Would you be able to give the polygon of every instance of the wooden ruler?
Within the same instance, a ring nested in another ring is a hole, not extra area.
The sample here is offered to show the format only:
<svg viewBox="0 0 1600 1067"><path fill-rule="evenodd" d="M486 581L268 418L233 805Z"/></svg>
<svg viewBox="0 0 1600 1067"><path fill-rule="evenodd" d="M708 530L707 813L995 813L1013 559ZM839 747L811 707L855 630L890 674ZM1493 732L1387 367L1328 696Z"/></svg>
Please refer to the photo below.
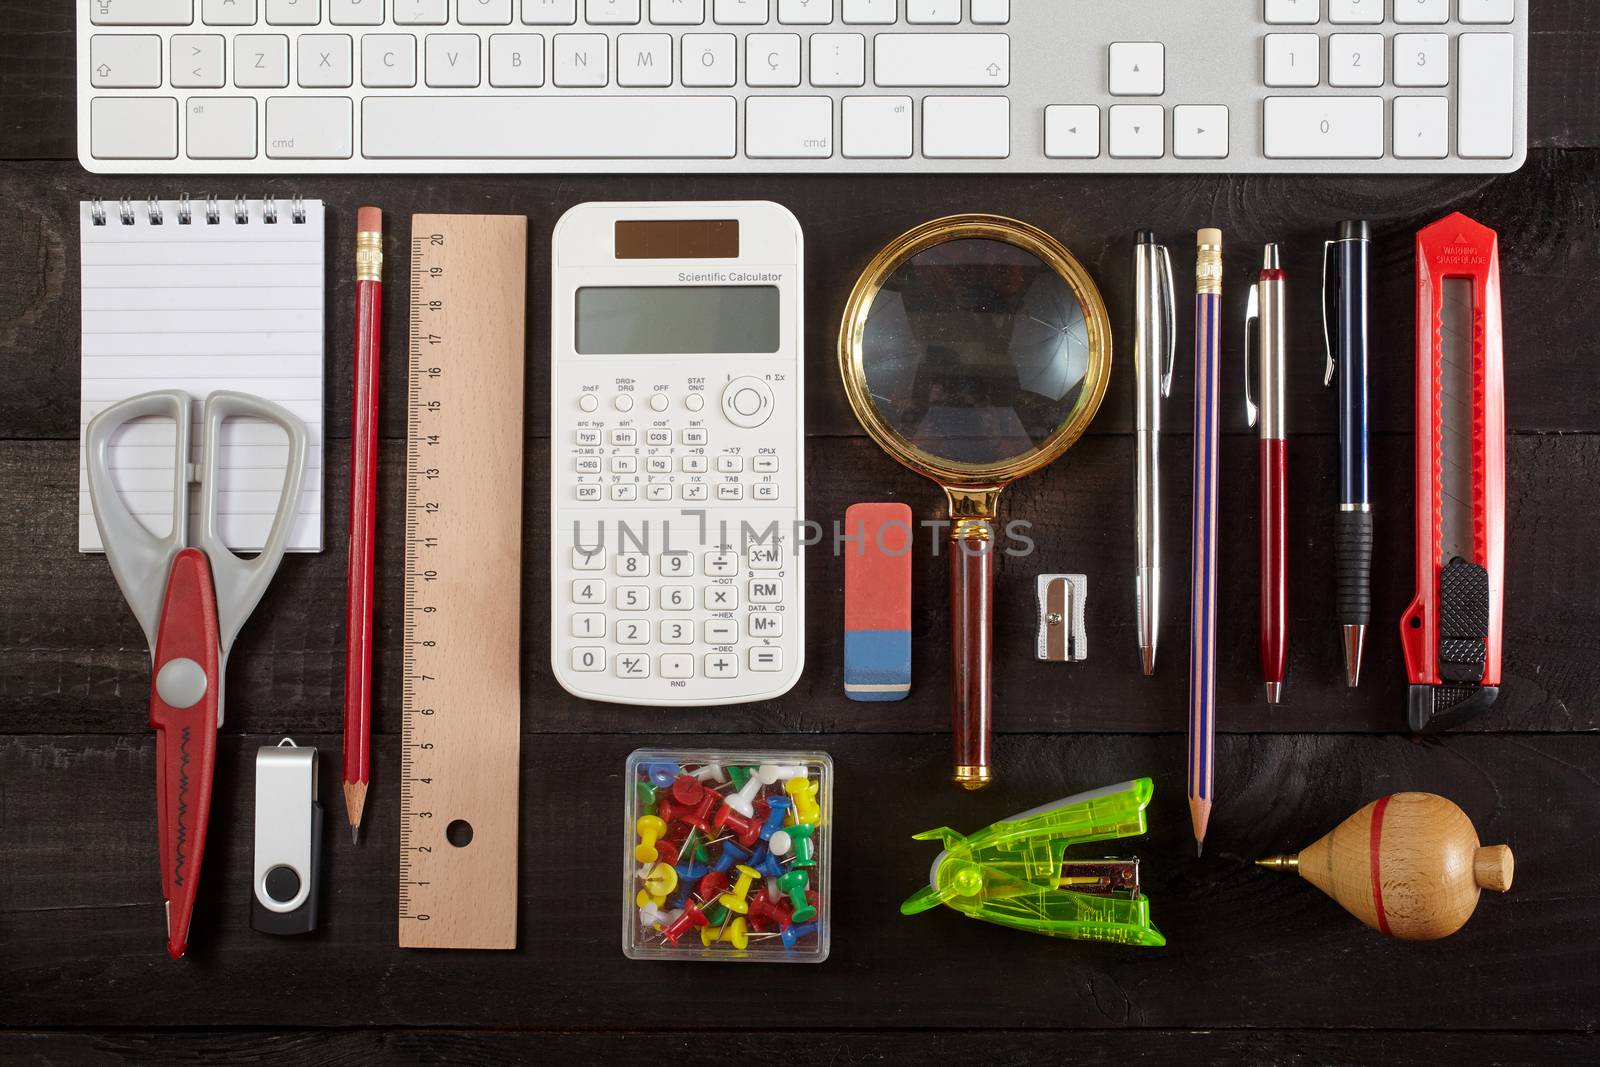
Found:
<svg viewBox="0 0 1600 1067"><path fill-rule="evenodd" d="M520 605L526 218L500 216L418 215L412 217L399 892L399 945L423 948L514 948L516 939L520 703Z"/></svg>

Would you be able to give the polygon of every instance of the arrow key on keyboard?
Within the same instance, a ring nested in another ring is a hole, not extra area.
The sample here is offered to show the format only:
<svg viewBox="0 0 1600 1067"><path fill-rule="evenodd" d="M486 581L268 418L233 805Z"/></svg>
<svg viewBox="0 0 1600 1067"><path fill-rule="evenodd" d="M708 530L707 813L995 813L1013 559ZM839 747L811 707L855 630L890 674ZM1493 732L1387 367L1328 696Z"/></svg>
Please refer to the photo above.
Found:
<svg viewBox="0 0 1600 1067"><path fill-rule="evenodd" d="M1161 158L1165 153L1165 122L1164 109L1159 105L1115 105L1110 108L1110 155L1115 158Z"/></svg>
<svg viewBox="0 0 1600 1067"><path fill-rule="evenodd" d="M1100 154L1100 122L1099 107L1095 105L1052 105L1045 108L1045 155L1050 158L1097 158Z"/></svg>
<svg viewBox="0 0 1600 1067"><path fill-rule="evenodd" d="M1179 158L1204 158L1221 159L1229 156L1229 112L1227 107L1218 105L1180 105L1173 109L1174 155Z"/></svg>

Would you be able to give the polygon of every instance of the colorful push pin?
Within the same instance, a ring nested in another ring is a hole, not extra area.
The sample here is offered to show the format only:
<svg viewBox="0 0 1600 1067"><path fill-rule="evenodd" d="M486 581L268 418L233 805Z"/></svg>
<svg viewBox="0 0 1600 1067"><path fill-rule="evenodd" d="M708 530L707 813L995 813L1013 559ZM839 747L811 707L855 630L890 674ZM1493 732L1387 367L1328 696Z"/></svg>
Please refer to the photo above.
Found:
<svg viewBox="0 0 1600 1067"><path fill-rule="evenodd" d="M734 949L743 951L748 945L748 927L746 919L741 916L737 917L723 927L722 939L732 945Z"/></svg>
<svg viewBox="0 0 1600 1067"><path fill-rule="evenodd" d="M693 776L702 783L709 782L718 783L727 782L727 776L721 764L714 761L702 765L693 772Z"/></svg>
<svg viewBox="0 0 1600 1067"><path fill-rule="evenodd" d="M786 949L793 949L800 939L817 932L817 923L793 924L782 932L781 939Z"/></svg>
<svg viewBox="0 0 1600 1067"><path fill-rule="evenodd" d="M709 869L721 875L737 864L745 864L751 857L751 853L734 842L725 842L716 863Z"/></svg>
<svg viewBox="0 0 1600 1067"><path fill-rule="evenodd" d="M722 934L723 927L721 923L711 923L701 927L699 931L699 936L703 947L710 948L719 940Z"/></svg>
<svg viewBox="0 0 1600 1067"><path fill-rule="evenodd" d="M726 797L723 801L724 811L731 810L747 819L753 818L753 807L755 798L764 784L758 773L749 775L740 791Z"/></svg>
<svg viewBox="0 0 1600 1067"><path fill-rule="evenodd" d="M652 810L657 801L657 789L647 780L641 779L636 782L636 802L639 810Z"/></svg>
<svg viewBox="0 0 1600 1067"><path fill-rule="evenodd" d="M700 781L689 775L679 775L674 781L671 790L674 801L678 804L692 808L699 804L705 792L704 787Z"/></svg>
<svg viewBox="0 0 1600 1067"><path fill-rule="evenodd" d="M658 762L646 765L645 769L653 785L660 789L665 789L671 786L681 770L676 762Z"/></svg>
<svg viewBox="0 0 1600 1067"><path fill-rule="evenodd" d="M680 844L668 837L655 843L659 861L672 865L676 865L680 857Z"/></svg>
<svg viewBox="0 0 1600 1067"><path fill-rule="evenodd" d="M788 872L778 879L779 889L788 895L794 906L792 912L793 921L797 923L806 923L816 917L816 909L807 902L806 893L809 883L808 871L797 869Z"/></svg>
<svg viewBox="0 0 1600 1067"><path fill-rule="evenodd" d="M663 929L662 933L668 941L675 945L694 926L705 927L708 921L698 905L691 899L684 906L682 913L671 923Z"/></svg>
<svg viewBox="0 0 1600 1067"><path fill-rule="evenodd" d="M735 789L743 789L748 779L754 774L753 768L741 766L732 766L727 769L727 773L732 784Z"/></svg>
<svg viewBox="0 0 1600 1067"><path fill-rule="evenodd" d="M768 841L768 847L770 854L776 857L788 856L793 847L793 835L787 830L778 830L773 833Z"/></svg>
<svg viewBox="0 0 1600 1067"><path fill-rule="evenodd" d="M725 873L713 871L701 879L697 892L701 900L713 900L728 889L732 882Z"/></svg>
<svg viewBox="0 0 1600 1067"><path fill-rule="evenodd" d="M672 800L670 791L664 790L658 793L655 809L656 814L666 823L670 825L686 820L686 812Z"/></svg>
<svg viewBox="0 0 1600 1067"><path fill-rule="evenodd" d="M767 847L763 846L757 850L749 865L755 868L764 876L772 877L781 876L784 872L784 866L775 854Z"/></svg>
<svg viewBox="0 0 1600 1067"><path fill-rule="evenodd" d="M794 822L814 824L820 821L820 806L817 800L818 785L803 777L795 777L785 781L784 790L794 801Z"/></svg>
<svg viewBox="0 0 1600 1067"><path fill-rule="evenodd" d="M745 915L748 910L747 897L752 884L762 877L759 872L748 866L741 864L736 869L738 878L731 890L718 897L718 902L737 915Z"/></svg>
<svg viewBox="0 0 1600 1067"><path fill-rule="evenodd" d="M794 806L791 798L785 795L766 798L769 810L760 831L760 839L768 842L776 831L780 830L787 812Z"/></svg>
<svg viewBox="0 0 1600 1067"><path fill-rule="evenodd" d="M685 856L680 856L680 860L675 866L680 879L686 882L696 882L711 871L711 867L697 860L693 855L689 854Z"/></svg>
<svg viewBox="0 0 1600 1067"><path fill-rule="evenodd" d="M730 914L727 908L714 902L710 907L703 909L708 921L713 926L720 928L726 921Z"/></svg>
<svg viewBox="0 0 1600 1067"><path fill-rule="evenodd" d="M666 834L667 828L666 822L658 816L646 815L637 819L636 828L642 842L636 846L634 853L636 860L643 864L659 860L659 851L656 847L656 842Z"/></svg>
<svg viewBox="0 0 1600 1067"><path fill-rule="evenodd" d="M659 898L653 897L645 888L640 888L636 894L635 900L636 906L642 909L646 906L653 903L658 907L662 907L666 903L665 898Z"/></svg>
<svg viewBox="0 0 1600 1067"><path fill-rule="evenodd" d="M731 829L736 840L747 849L754 847L759 840L760 825L756 820L738 814L724 806L718 812L714 822L714 828L719 831Z"/></svg>
<svg viewBox="0 0 1600 1067"><path fill-rule="evenodd" d="M657 862L644 877L644 888L653 898L664 899L677 887L679 880L676 870L669 864L662 862Z"/></svg>
<svg viewBox="0 0 1600 1067"><path fill-rule="evenodd" d="M798 823L784 831L791 839L793 847L792 865L799 868L808 868L816 865L814 837L817 827L812 823Z"/></svg>
<svg viewBox="0 0 1600 1067"><path fill-rule="evenodd" d="M770 901L775 904L781 902L785 896L782 891L778 888L776 877L768 877L765 884L767 896Z"/></svg>
<svg viewBox="0 0 1600 1067"><path fill-rule="evenodd" d="M784 929L788 927L792 920L789 912L777 905L766 892L754 894L747 915L751 928L757 932L765 932L768 928Z"/></svg>
<svg viewBox="0 0 1600 1067"><path fill-rule="evenodd" d="M712 810L718 808L719 794L710 790L703 790L699 802L691 808L680 808L684 813L683 818L693 826L704 832L710 833L712 829Z"/></svg>
<svg viewBox="0 0 1600 1067"><path fill-rule="evenodd" d="M675 916L671 913L664 911L653 901L648 901L639 908L639 917L641 924L646 928L656 928L670 923Z"/></svg>

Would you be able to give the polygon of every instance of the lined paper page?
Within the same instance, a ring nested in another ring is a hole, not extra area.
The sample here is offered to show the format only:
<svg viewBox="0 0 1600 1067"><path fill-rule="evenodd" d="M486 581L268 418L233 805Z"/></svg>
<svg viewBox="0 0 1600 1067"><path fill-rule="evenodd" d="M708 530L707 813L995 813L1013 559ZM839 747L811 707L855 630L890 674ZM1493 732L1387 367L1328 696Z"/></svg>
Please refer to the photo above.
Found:
<svg viewBox="0 0 1600 1067"><path fill-rule="evenodd" d="M266 223L263 202L219 201L213 223L203 202L194 202L189 224L181 223L179 202L161 201L161 225L152 224L150 204L137 203L130 225L115 205L107 205L104 225L95 225L93 204L81 203L82 319L79 545L84 552L102 551L88 491L81 441L90 418L114 402L152 390L182 388L194 398L190 462L200 463L202 401L213 390L226 389L259 395L283 406L304 421L308 435L307 469L289 542L291 552L322 549L325 249L323 202L304 201L305 222L294 222L290 203L278 202L276 223ZM229 547L244 553L261 549L278 505L288 449L284 433L271 423L237 418L224 423L220 442L219 527ZM112 475L130 511L158 537L170 533L175 431L169 420L141 420L125 427L108 449ZM191 522L197 528L198 490L191 487ZM242 205L249 221L234 218Z"/></svg>

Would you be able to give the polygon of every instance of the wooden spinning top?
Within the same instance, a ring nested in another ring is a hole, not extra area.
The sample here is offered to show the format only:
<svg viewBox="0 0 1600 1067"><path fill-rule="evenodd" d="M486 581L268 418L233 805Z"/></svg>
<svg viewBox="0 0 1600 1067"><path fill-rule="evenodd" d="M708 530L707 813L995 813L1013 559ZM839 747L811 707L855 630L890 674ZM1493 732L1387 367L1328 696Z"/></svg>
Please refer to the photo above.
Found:
<svg viewBox="0 0 1600 1067"><path fill-rule="evenodd" d="M1257 865L1278 870L1294 870L1372 928L1399 939L1426 940L1447 937L1461 928L1474 912L1482 888L1504 893L1511 887L1514 865L1512 852L1506 845L1482 846L1470 819L1456 804L1443 797L1427 793L1407 792L1386 796L1362 808L1321 839L1295 855L1281 855L1259 860Z"/></svg>

